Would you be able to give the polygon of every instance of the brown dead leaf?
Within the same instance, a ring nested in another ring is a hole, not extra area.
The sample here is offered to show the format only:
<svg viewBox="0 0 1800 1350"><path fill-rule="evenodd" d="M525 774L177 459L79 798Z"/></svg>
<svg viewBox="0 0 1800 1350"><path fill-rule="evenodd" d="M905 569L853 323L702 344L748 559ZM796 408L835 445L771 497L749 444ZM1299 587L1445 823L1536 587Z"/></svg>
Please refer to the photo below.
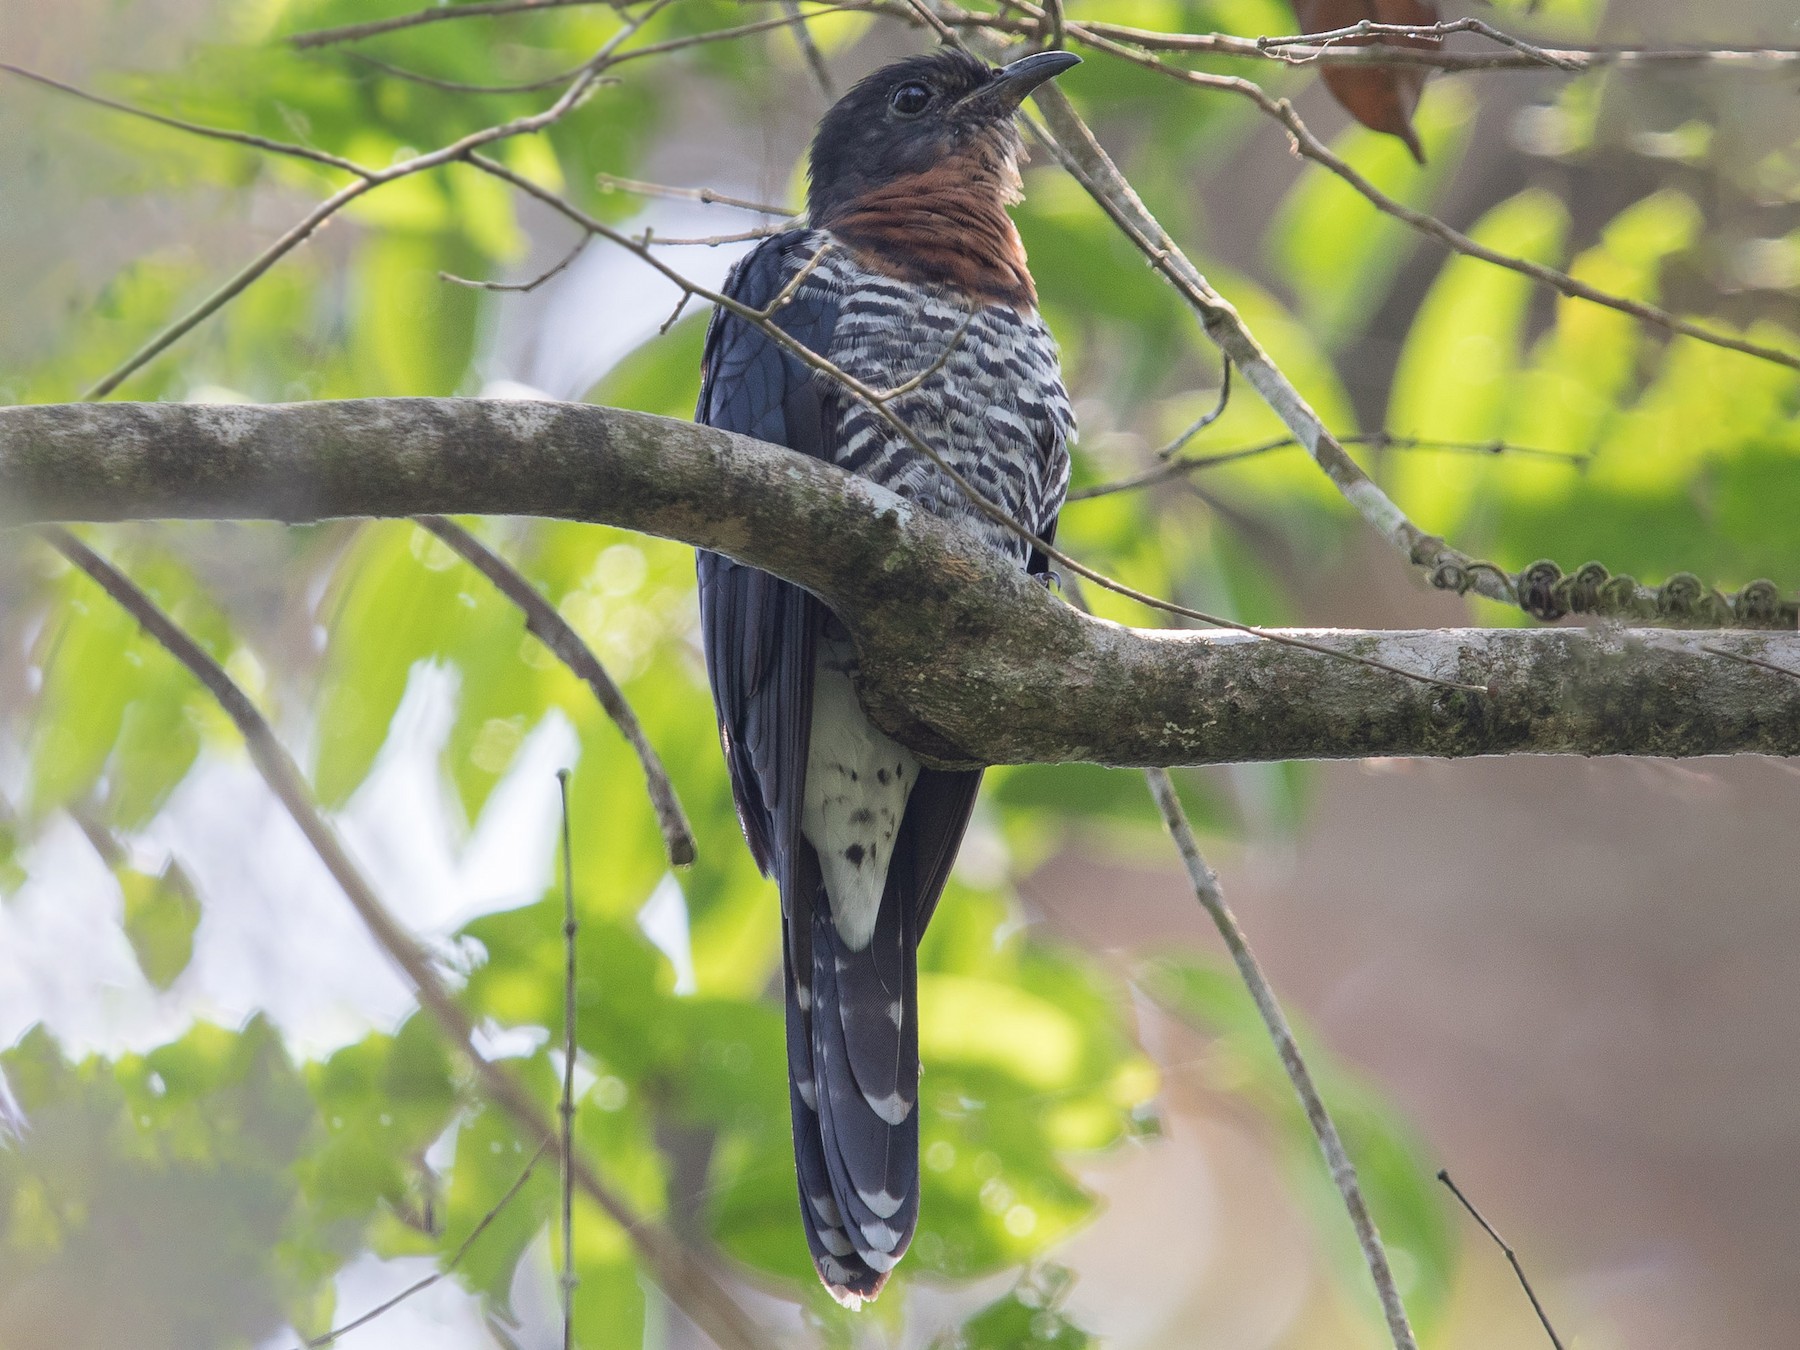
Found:
<svg viewBox="0 0 1800 1350"><path fill-rule="evenodd" d="M1323 65L1321 78L1340 104L1365 126L1401 138L1421 164L1426 157L1412 124L1428 71L1420 66L1360 67ZM1438 23L1440 15L1437 0L1292 0L1302 33L1316 33L1349 27L1364 20L1397 25L1426 26ZM1377 38L1345 39L1341 45L1390 45L1429 49L1441 46L1441 38Z"/></svg>

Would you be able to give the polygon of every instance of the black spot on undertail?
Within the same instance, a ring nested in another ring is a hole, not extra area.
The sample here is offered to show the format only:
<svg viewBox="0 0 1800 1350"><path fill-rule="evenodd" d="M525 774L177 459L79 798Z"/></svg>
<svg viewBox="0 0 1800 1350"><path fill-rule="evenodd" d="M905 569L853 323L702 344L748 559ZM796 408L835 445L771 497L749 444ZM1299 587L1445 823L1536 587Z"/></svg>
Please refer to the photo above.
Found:
<svg viewBox="0 0 1800 1350"><path fill-rule="evenodd" d="M845 849L844 856L853 866L861 866L865 853L864 846L859 843L852 845Z"/></svg>
<svg viewBox="0 0 1800 1350"><path fill-rule="evenodd" d="M867 808L861 808L851 813L849 819L851 824L864 825L872 823L874 818L872 811Z"/></svg>

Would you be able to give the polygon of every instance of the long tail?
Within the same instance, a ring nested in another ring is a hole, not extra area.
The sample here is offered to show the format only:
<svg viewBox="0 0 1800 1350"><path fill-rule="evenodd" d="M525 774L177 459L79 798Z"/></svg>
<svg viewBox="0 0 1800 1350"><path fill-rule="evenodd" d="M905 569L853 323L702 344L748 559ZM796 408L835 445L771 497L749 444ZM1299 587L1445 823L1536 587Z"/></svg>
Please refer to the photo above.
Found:
<svg viewBox="0 0 1800 1350"><path fill-rule="evenodd" d="M787 1020L793 1136L804 1226L816 1268L835 1299L853 1307L877 1294L912 1239L918 1213L918 1069L916 967L911 896L890 877L873 937L862 951L849 951L831 919L828 896L820 885L805 939L788 943Z"/></svg>
<svg viewBox="0 0 1800 1350"><path fill-rule="evenodd" d="M919 1077L916 948L944 885L972 808L981 774L926 770L914 788L894 849L873 936L862 950L850 951L836 928L815 853L802 840L800 865L786 879L786 1000L791 1113L801 1207L807 1240L819 1275L835 1298L851 1307L877 1295L913 1238L919 1211Z"/></svg>

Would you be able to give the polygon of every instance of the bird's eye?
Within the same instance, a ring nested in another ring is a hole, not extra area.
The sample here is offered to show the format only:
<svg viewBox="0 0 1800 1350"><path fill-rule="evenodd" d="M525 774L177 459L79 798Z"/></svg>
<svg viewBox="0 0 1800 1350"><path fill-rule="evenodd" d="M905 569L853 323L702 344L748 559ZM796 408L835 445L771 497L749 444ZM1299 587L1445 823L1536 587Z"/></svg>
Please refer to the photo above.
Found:
<svg viewBox="0 0 1800 1350"><path fill-rule="evenodd" d="M932 91L927 85L917 82L909 82L896 89L890 99L890 105L897 114L907 117L916 116L925 110L932 101Z"/></svg>

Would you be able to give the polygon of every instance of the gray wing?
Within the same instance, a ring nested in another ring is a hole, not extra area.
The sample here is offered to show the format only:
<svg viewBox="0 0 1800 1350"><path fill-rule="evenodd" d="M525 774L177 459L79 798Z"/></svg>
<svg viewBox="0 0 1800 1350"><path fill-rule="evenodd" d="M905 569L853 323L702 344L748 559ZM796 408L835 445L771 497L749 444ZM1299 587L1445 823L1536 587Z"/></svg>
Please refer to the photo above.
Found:
<svg viewBox="0 0 1800 1350"><path fill-rule="evenodd" d="M714 553L700 551L697 562L703 645L737 811L758 867L787 886L779 866L797 854L811 699L814 646L824 610L799 587ZM826 458L823 400L813 372L757 328L721 308L715 312L706 338L697 421ZM805 253L806 231L792 231L767 240L738 263L727 280L724 293L747 306L761 309L772 303ZM803 285L776 318L779 326L813 351L827 348L836 316L835 298L822 287Z"/></svg>
<svg viewBox="0 0 1800 1350"><path fill-rule="evenodd" d="M814 597L789 582L702 550L697 559L702 639L736 809L753 855L764 874L776 878L781 892L791 1119L803 1228L816 1268L833 1290L874 1291L884 1277L860 1259L836 1199L833 1172L842 1168L821 1115L832 1075L815 1072L815 929L826 904L816 855L801 834L816 642L827 612ZM697 420L829 460L825 396L813 372L759 329L721 308L714 315L706 340ZM767 308L806 257L807 232L791 232L765 241L733 269L723 293L751 308ZM774 320L784 330L814 352L829 349L837 308L834 293L808 279ZM822 1026L838 1023L834 1003Z"/></svg>

